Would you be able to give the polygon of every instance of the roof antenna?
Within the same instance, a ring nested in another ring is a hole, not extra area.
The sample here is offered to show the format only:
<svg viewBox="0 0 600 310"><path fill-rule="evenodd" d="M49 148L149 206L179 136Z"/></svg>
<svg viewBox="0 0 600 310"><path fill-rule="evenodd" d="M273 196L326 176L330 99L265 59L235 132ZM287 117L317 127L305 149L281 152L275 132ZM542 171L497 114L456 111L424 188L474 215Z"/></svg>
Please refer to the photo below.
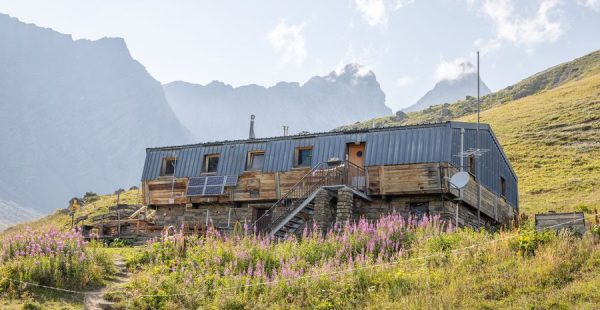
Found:
<svg viewBox="0 0 600 310"><path fill-rule="evenodd" d="M255 139L254 127L254 123L255 115L251 115L250 118L251 118L250 127L249 135L249 139Z"/></svg>

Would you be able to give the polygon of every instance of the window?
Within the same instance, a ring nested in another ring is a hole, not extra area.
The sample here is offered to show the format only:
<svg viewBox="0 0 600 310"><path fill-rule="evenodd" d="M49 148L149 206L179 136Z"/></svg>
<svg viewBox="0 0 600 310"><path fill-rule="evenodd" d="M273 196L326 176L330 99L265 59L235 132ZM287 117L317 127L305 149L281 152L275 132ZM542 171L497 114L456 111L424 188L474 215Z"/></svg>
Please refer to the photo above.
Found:
<svg viewBox="0 0 600 310"><path fill-rule="evenodd" d="M173 176L175 171L176 162L176 158L164 158L163 161L160 175L163 176Z"/></svg>
<svg viewBox="0 0 600 310"><path fill-rule="evenodd" d="M212 154L210 155L205 155L204 160L204 165L203 172L206 173L216 173L217 171L218 164L220 155L218 154Z"/></svg>
<svg viewBox="0 0 600 310"><path fill-rule="evenodd" d="M470 154L468 157L468 172L474 176L475 176L476 171L475 168L475 156L474 154Z"/></svg>
<svg viewBox="0 0 600 310"><path fill-rule="evenodd" d="M507 191L506 183L506 179L504 177L500 177L500 189L501 195L502 197L506 197Z"/></svg>
<svg viewBox="0 0 600 310"><path fill-rule="evenodd" d="M301 147L296 149L295 160L294 166L297 167L311 167L312 161L312 147Z"/></svg>
<svg viewBox="0 0 600 310"><path fill-rule="evenodd" d="M253 151L248 154L247 170L252 171L259 171L263 169L265 157L265 152L263 151Z"/></svg>

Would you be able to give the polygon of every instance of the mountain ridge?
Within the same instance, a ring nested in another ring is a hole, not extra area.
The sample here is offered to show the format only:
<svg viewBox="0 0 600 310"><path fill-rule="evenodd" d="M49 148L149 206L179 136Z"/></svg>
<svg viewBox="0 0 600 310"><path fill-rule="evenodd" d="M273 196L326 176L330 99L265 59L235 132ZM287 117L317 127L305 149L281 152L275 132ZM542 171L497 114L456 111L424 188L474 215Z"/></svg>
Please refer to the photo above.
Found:
<svg viewBox="0 0 600 310"><path fill-rule="evenodd" d="M323 76L313 76L304 83L282 81L270 86L264 86L253 84L233 86L220 81L213 81L204 85L181 81L174 81L163 86L169 103L179 118L195 136L198 141L209 141L218 136L222 139L239 139L247 136L250 114L256 115L255 131L259 137L282 135L282 125L289 126L291 132L312 131L326 131L338 124L368 117L391 114L391 109L385 105L385 96L373 72L357 64L349 64L340 70L335 70ZM230 120L228 124L209 124L203 112L210 110L211 118L221 118ZM219 106L217 110L210 107Z"/></svg>
<svg viewBox="0 0 600 310"><path fill-rule="evenodd" d="M0 160L5 163L4 172L0 177L0 198L28 208L44 212L63 207L71 197L80 195L88 191L111 192L120 187L137 185L142 168L146 145L191 142L191 135L179 122L166 101L161 84L149 75L144 66L132 57L124 40L120 38L104 38L92 41L85 39L73 40L71 36L23 22L4 14L0 14L0 107L0 138L5 147L0 152ZM0 209L0 213L15 212Z"/></svg>
<svg viewBox="0 0 600 310"><path fill-rule="evenodd" d="M454 102L469 96L476 97L477 93L477 72L472 72L470 73L464 74L456 79L445 79L437 82L431 90L430 90L424 95L414 104L402 110L404 112L416 112L430 107L436 105ZM485 83L480 78L480 96L484 96L492 92Z"/></svg>

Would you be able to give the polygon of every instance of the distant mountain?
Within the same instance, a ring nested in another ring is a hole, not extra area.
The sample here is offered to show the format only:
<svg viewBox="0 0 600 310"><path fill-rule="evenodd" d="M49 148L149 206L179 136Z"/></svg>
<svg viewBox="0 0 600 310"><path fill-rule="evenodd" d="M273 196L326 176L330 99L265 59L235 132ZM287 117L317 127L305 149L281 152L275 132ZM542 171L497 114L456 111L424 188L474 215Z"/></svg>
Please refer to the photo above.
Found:
<svg viewBox="0 0 600 310"><path fill-rule="evenodd" d="M139 183L146 147L191 142L191 135L179 122L165 99L161 84L152 78L141 64L132 59L124 41L118 38L104 38L96 41L74 40L70 36L22 22L0 13L0 141L2 145L0 149L0 199L11 202L7 208L0 208L0 217L5 218L17 212L19 205L43 212L58 208L64 208L71 197L82 195L86 190L104 193Z"/></svg>
<svg viewBox="0 0 600 310"><path fill-rule="evenodd" d="M218 81L203 85L193 84L179 81L164 85L166 96L175 113L199 141L209 141L221 139L233 139L248 138L249 115L256 115L256 137L278 136L283 134L282 125L289 126L290 133L326 131L343 124L378 116L391 115L391 110L385 104L385 96L373 72L357 64L348 64L341 70L332 72L324 76L315 76L302 85L298 83L281 82L271 87L252 85L233 87Z"/></svg>
<svg viewBox="0 0 600 310"><path fill-rule="evenodd" d="M0 232L7 228L17 223L34 220L42 214L28 208L23 207L11 201L4 201L0 200Z"/></svg>
<svg viewBox="0 0 600 310"><path fill-rule="evenodd" d="M476 97L477 93L477 76L476 72L469 72L455 79L447 80L442 80L436 83L433 89L428 92L414 104L402 110L405 112L411 112L420 111L430 107L430 106L448 103L452 103L458 100L464 99L468 96ZM484 82L480 79L480 97L491 93L491 91ZM473 65L467 64L465 66L471 66Z"/></svg>

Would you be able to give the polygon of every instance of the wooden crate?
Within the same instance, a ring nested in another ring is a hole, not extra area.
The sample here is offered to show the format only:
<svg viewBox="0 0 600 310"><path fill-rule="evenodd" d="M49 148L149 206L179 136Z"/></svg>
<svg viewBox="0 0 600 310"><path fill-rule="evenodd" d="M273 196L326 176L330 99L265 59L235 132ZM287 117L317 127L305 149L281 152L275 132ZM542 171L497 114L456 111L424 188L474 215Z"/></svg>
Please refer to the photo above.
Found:
<svg viewBox="0 0 600 310"><path fill-rule="evenodd" d="M585 223L585 218L583 212L572 212L570 213L555 213L535 214L535 220L536 230L552 229L558 231L564 229L569 229L579 234L584 234L586 230Z"/></svg>

